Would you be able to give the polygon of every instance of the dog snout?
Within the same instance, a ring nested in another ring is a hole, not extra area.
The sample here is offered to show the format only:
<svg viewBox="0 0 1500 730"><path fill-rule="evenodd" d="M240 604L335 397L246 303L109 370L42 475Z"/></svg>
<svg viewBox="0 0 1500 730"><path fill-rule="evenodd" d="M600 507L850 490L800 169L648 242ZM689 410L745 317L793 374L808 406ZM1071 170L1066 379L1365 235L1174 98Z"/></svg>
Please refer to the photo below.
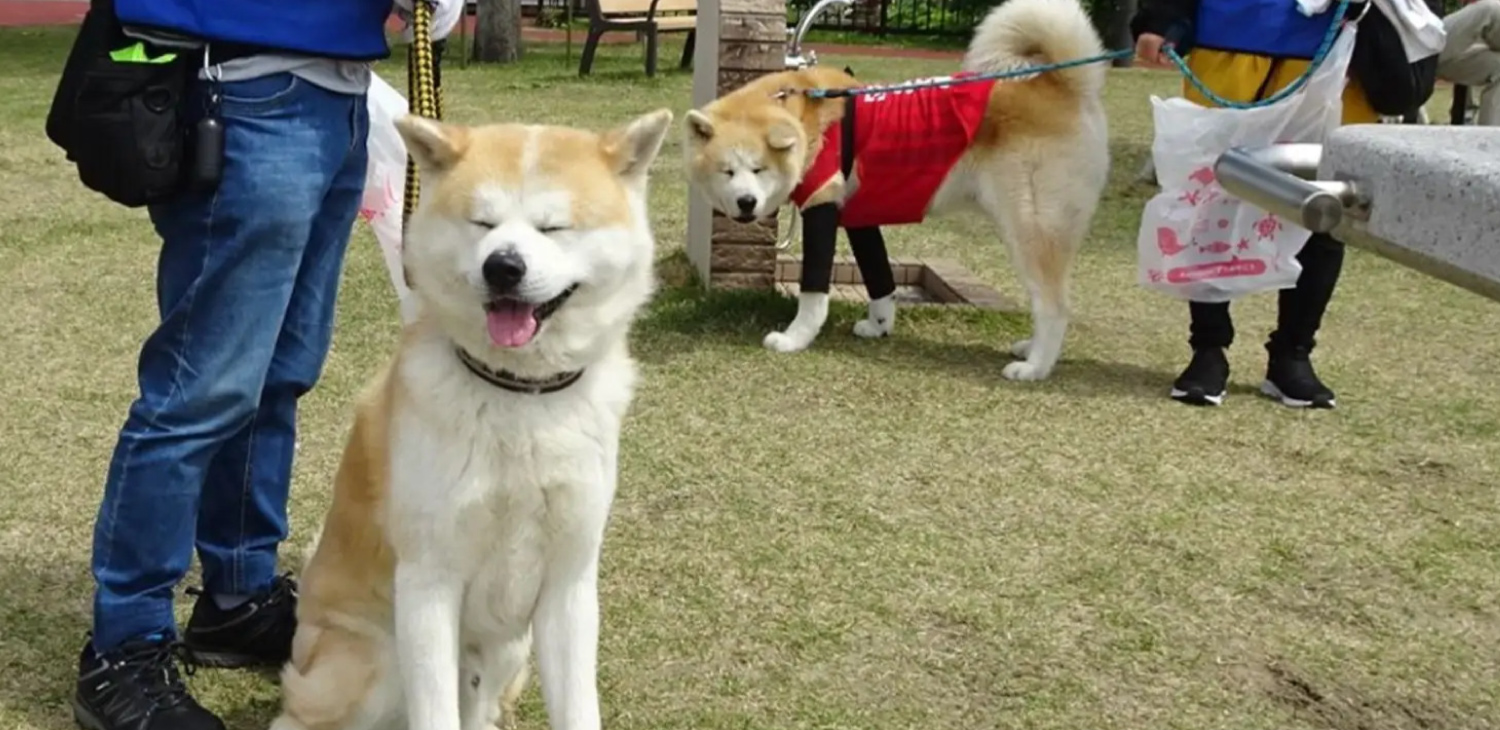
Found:
<svg viewBox="0 0 1500 730"><path fill-rule="evenodd" d="M758 200L753 196L746 195L737 198L736 203L739 211L742 215L749 216L754 214Z"/></svg>
<svg viewBox="0 0 1500 730"><path fill-rule="evenodd" d="M482 266L482 276L492 292L499 293L509 292L519 286L527 271L525 261L513 251L491 253L485 260Z"/></svg>

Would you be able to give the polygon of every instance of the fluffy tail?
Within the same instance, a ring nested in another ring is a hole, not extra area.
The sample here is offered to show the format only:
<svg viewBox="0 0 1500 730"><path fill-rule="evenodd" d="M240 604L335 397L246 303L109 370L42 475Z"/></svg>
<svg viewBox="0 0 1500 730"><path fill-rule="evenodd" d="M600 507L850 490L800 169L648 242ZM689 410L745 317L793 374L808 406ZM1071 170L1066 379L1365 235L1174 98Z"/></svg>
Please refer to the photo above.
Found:
<svg viewBox="0 0 1500 730"><path fill-rule="evenodd" d="M964 70L981 73L1002 71L1041 64L1059 63L1104 54L1103 43L1095 30L1091 19L1079 0L1006 0L988 14L976 29L963 63ZM1081 96L1097 95L1102 89L1109 65L1107 60L1048 73L1062 81L1072 92Z"/></svg>

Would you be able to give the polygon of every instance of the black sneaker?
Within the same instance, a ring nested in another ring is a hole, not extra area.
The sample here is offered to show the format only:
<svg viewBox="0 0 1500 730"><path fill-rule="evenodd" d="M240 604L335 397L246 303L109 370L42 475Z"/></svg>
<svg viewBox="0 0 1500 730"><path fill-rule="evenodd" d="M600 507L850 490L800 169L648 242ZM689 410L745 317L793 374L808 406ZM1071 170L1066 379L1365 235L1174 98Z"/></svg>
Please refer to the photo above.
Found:
<svg viewBox="0 0 1500 730"><path fill-rule="evenodd" d="M190 588L188 593L198 596L184 632L184 644L188 660L198 665L220 668L266 667L279 668L289 660L296 623L297 584L288 574L274 579L270 588L240 606L226 610L219 607L212 596L200 590Z"/></svg>
<svg viewBox="0 0 1500 730"><path fill-rule="evenodd" d="M1186 404L1201 406L1217 406L1222 404L1226 392L1230 369L1226 354L1222 348L1196 348L1191 361L1174 383L1170 394L1173 399Z"/></svg>
<svg viewBox="0 0 1500 730"><path fill-rule="evenodd" d="M189 693L179 673L179 644L164 638L154 637L129 642L103 655L96 653L90 641L85 644L79 658L79 678L72 705L76 723L86 730L226 730L220 719L197 703Z"/></svg>
<svg viewBox="0 0 1500 730"><path fill-rule="evenodd" d="M1336 405L1334 392L1319 380L1311 364L1309 351L1305 348L1295 348L1287 351L1273 353L1270 357L1265 381L1261 384L1261 392L1268 397L1277 400L1287 407L1300 408L1331 409Z"/></svg>

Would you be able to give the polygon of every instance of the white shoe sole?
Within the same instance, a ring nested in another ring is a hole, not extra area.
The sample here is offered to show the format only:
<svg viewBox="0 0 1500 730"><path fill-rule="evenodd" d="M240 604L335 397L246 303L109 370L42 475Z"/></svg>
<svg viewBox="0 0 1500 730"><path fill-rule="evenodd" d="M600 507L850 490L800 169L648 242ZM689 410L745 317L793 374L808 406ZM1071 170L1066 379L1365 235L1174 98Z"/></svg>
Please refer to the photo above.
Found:
<svg viewBox="0 0 1500 730"><path fill-rule="evenodd" d="M1315 408L1332 409L1336 407L1336 399L1331 399L1324 405L1307 400L1292 398L1286 395L1270 380L1264 380L1260 387L1260 392L1267 397L1279 401L1282 405L1292 408Z"/></svg>
<svg viewBox="0 0 1500 730"><path fill-rule="evenodd" d="M1191 397L1188 392L1174 387L1170 393L1170 397L1174 400L1191 405L1210 406L1218 406L1222 405L1226 393L1223 391L1217 394L1205 394L1201 398Z"/></svg>

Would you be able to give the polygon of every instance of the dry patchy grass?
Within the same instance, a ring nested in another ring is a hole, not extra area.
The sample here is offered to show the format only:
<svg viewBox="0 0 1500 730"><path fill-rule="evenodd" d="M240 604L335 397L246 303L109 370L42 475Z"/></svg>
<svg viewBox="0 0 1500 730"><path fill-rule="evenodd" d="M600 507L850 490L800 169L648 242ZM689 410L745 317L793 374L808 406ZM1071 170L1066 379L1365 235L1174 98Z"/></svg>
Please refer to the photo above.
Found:
<svg viewBox="0 0 1500 730"><path fill-rule="evenodd" d="M1270 296L1237 304L1242 342L1232 354L1238 389L1222 410L1183 409L1162 396L1185 355L1186 308L1134 285L1134 230L1147 191L1128 182L1148 148L1148 93L1172 93L1172 77L1124 70L1109 83L1117 171L1077 275L1077 323L1053 380L1035 385L1001 380L1005 345L1028 326L1022 316L951 309L912 313L888 341L858 342L848 331L858 312L841 306L813 350L790 358L762 351L759 337L791 316L792 304L772 296L666 288L637 331L645 378L624 438L622 488L604 554L601 683L610 728L1175 728L1465 730L1500 727L1500 514L1496 494L1500 307L1368 255L1352 253L1318 356L1344 407L1333 413L1292 413L1251 396L1272 311ZM56 31L4 31L0 136L0 312L0 584L0 726L28 730L66 729L75 653L88 623L90 529L113 436L132 396L137 343L151 326L155 239L142 213L119 209L84 191L40 129L66 39ZM555 49L542 49L517 68L447 70L450 117L465 121L512 119L604 126L658 106L686 108L688 76L639 77L637 48L607 49L596 76L580 81ZM334 349L321 387L306 400L292 512L295 542L304 542L325 505L352 393L390 351L397 323L389 284L369 231L359 228L352 243ZM953 256L1006 292L1018 287L993 233L974 215L889 232L897 254ZM264 727L275 707L276 686L264 677L202 671L192 685L237 730ZM653 207L668 280L680 279L686 193L675 136L657 172ZM875 80L944 72L943 62L829 58ZM546 726L534 691L522 727ZM380 68L402 87L400 60Z"/></svg>

